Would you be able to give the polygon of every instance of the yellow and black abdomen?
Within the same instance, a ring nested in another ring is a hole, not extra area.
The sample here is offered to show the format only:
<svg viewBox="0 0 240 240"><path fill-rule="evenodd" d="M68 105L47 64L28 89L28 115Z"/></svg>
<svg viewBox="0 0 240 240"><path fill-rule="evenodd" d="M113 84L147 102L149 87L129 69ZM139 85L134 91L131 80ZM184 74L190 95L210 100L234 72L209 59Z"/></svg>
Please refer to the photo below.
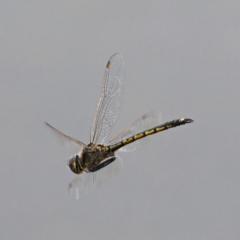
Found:
<svg viewBox="0 0 240 240"><path fill-rule="evenodd" d="M150 135L156 133L166 130L170 128L176 127L184 124L193 122L193 120L192 119L180 118L163 124L150 129L146 130L145 131L134 135L120 142L109 146L109 147L111 151L115 151L122 147L135 141Z"/></svg>

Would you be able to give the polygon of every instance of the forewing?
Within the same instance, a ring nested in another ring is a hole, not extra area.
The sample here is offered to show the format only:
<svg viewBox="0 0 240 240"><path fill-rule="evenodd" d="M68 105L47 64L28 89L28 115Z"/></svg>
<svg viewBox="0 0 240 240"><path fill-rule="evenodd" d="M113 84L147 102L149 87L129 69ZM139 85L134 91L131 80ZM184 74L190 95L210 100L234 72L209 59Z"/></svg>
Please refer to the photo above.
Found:
<svg viewBox="0 0 240 240"><path fill-rule="evenodd" d="M112 180L119 174L122 168L122 163L121 159L117 156L116 160L110 164L96 172L83 172L85 173L79 175L72 180L68 187L68 188L70 195L77 199L82 195L88 194L94 190L99 188L103 185Z"/></svg>
<svg viewBox="0 0 240 240"><path fill-rule="evenodd" d="M68 145L70 145L74 147L75 149L80 150L85 147L86 147L86 145L80 141L69 136L65 134L59 130L49 124L50 123L45 122L45 124L58 138L59 139L64 142Z"/></svg>
<svg viewBox="0 0 240 240"><path fill-rule="evenodd" d="M134 135L161 124L161 116L160 112L155 111L151 111L143 115L135 121L122 132L118 134L114 137L106 144L111 145L112 145L130 137ZM119 151L126 152L130 152L135 150L145 142L148 138L146 137L142 139L140 139L119 149Z"/></svg>
<svg viewBox="0 0 240 240"><path fill-rule="evenodd" d="M102 84L101 92L99 100L92 123L91 127L90 136L90 141L93 143L97 143L101 144L104 143L112 128L116 122L120 112L123 103L124 87L124 64L122 55L117 53L112 56L108 62L106 66L105 72Z"/></svg>

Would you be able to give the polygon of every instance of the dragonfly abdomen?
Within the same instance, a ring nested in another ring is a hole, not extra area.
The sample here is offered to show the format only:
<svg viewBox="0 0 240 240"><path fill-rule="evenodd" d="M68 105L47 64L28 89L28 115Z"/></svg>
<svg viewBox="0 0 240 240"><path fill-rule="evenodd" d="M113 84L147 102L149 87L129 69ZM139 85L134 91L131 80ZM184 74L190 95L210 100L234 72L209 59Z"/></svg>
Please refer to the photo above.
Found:
<svg viewBox="0 0 240 240"><path fill-rule="evenodd" d="M115 151L122 147L135 141L150 135L156 133L166 130L170 128L176 127L182 125L193 122L193 120L192 119L180 118L163 124L150 129L144 131L140 133L136 134L117 143L109 146L109 147L111 151Z"/></svg>

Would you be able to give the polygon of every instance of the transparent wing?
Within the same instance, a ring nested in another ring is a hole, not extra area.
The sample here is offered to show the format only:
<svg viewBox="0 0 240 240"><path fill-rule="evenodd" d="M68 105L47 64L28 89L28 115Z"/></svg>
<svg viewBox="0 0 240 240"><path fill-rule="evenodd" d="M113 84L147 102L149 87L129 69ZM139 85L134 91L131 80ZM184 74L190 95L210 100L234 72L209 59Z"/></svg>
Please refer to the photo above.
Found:
<svg viewBox="0 0 240 240"><path fill-rule="evenodd" d="M72 180L68 187L70 195L77 199L82 195L88 194L89 193L105 184L116 177L120 172L122 168L122 163L121 159L117 156L116 160L110 164L96 172L83 172L85 173L79 175Z"/></svg>
<svg viewBox="0 0 240 240"><path fill-rule="evenodd" d="M143 115L138 119L135 121L128 127L122 132L118 134L110 140L107 144L110 145L117 143L127 138L151 128L161 124L161 116L160 112L155 111L151 111ZM144 138L138 140L119 149L119 151L126 152L130 152L135 150L145 142L148 138Z"/></svg>
<svg viewBox="0 0 240 240"><path fill-rule="evenodd" d="M103 80L101 92L99 100L92 123L91 127L90 136L90 141L93 143L97 143L101 144L104 143L112 128L116 122L120 112L123 103L124 87L124 64L122 55L118 54L114 54L107 63Z"/></svg>
<svg viewBox="0 0 240 240"><path fill-rule="evenodd" d="M59 139L61 140L68 145L69 145L80 151L82 148L86 147L86 145L80 141L69 136L63 133L59 130L49 124L50 123L45 122L45 124L58 138Z"/></svg>

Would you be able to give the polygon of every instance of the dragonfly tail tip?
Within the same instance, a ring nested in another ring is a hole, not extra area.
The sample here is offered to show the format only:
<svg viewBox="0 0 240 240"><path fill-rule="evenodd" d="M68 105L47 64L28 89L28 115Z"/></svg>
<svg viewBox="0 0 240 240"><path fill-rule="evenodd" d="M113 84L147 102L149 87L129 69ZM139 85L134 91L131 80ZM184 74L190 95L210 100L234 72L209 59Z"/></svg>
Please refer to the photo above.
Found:
<svg viewBox="0 0 240 240"><path fill-rule="evenodd" d="M190 119L184 119L185 124L186 123L191 123L195 121L191 119Z"/></svg>

